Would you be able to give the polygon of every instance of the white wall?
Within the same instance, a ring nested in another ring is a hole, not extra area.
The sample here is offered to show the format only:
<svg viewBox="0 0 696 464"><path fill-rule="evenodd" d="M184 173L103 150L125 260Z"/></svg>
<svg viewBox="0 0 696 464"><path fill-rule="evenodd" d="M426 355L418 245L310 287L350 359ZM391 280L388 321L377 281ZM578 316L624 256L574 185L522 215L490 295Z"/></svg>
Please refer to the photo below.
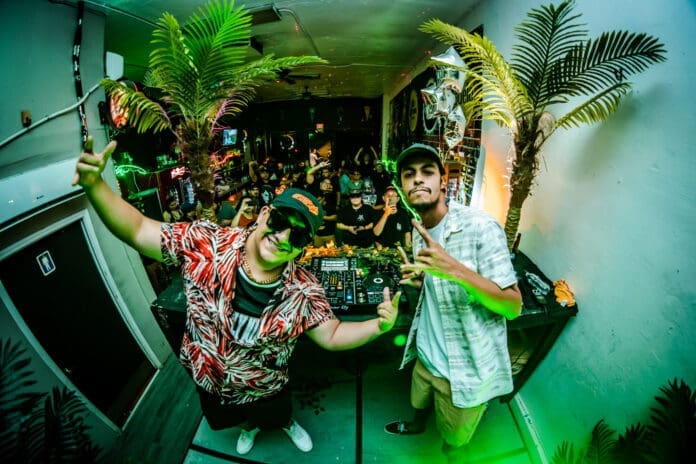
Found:
<svg viewBox="0 0 696 464"><path fill-rule="evenodd" d="M696 235L696 209L693 192L696 161L692 147L696 143L693 80L696 70L692 44L696 36L696 17L693 0L671 0L666 2L582 0L575 6L593 37L609 29L651 33L667 45L668 60L633 78L634 90L616 114L603 124L555 133L543 149L544 161L532 196L524 205L520 230L522 234L521 249L531 256L551 279L565 278L576 294L580 311L520 393L531 412L549 458L563 439L583 445L592 427L601 417L617 430L648 417L648 409L659 387L676 376L696 388L696 323L692 313L696 308L696 256L694 242ZM540 5L537 1L486 1L467 26L483 23L485 32L507 58L514 42L513 28L530 8ZM495 202L506 198L499 188L510 141L497 129L486 131L483 142L487 150L486 209L504 214L506 205Z"/></svg>
<svg viewBox="0 0 696 464"><path fill-rule="evenodd" d="M580 0L575 4L592 37L609 30L644 32L657 36L668 49L668 60L631 79L635 87L616 114L602 124L556 132L543 148L543 163L532 195L523 206L521 247L551 279L566 278L579 303L579 316L570 322L551 351L519 394L526 404L549 460L563 439L584 447L593 426L602 418L618 431L638 421L645 423L658 388L677 376L696 389L696 321L692 313L696 308L696 246L696 204L693 193L696 162L692 147L696 142L696 94L692 91L696 67L692 45L696 35L696 14L693 0L654 2L646 0ZM485 0L458 25L471 30L483 23L484 32L507 59L515 42L514 29L540 1ZM485 122L482 142L486 151L482 207L504 223L509 195L504 183L511 141L504 130ZM405 86L403 81L385 99L385 115L390 98ZM424 65L414 69L413 77L423 70ZM564 114L570 107L558 109L556 115Z"/></svg>

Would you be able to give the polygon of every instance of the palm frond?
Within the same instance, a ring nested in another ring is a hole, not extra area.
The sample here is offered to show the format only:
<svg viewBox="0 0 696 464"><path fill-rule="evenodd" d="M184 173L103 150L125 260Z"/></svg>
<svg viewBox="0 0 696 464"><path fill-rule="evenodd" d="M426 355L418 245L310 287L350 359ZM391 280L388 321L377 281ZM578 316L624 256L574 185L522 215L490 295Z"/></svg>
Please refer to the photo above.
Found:
<svg viewBox="0 0 696 464"><path fill-rule="evenodd" d="M592 431L591 437L587 449L584 462L587 464L605 464L609 462L612 455L612 452L615 441L614 439L616 432L607 425L602 418L595 426Z"/></svg>
<svg viewBox="0 0 696 464"><path fill-rule="evenodd" d="M33 377L34 373L29 367L31 361L27 356L27 350L18 343L14 343L10 340L0 341L0 418L5 419L7 415L27 409L35 399L33 394L22 393L37 383Z"/></svg>
<svg viewBox="0 0 696 464"><path fill-rule="evenodd" d="M266 80L275 77L277 71L304 64L326 62L320 58L303 56L274 59L271 54L249 64L244 62L251 35L251 15L241 7L235 7L234 0L214 0L199 8L182 27L172 14L166 13L157 21L158 28L153 31L152 44L156 46L151 53L149 69L146 74L146 85L157 89L166 108L160 103L146 101L137 97L135 92L127 92L122 101L133 105L134 115L137 110L137 120L133 122L141 133L149 129L158 130L172 127L172 119L185 121L185 129L179 134L210 139L219 119L223 116L237 114L252 101L257 87Z"/></svg>
<svg viewBox="0 0 696 464"><path fill-rule="evenodd" d="M19 447L22 451L21 462L33 463L54 462L97 462L99 455L102 451L100 447L93 444L87 433L88 427L84 421L87 411L86 407L77 397L74 392L68 390L64 387L60 389L54 386L51 393L45 397L44 406L35 408L32 413L22 425L19 437Z"/></svg>
<svg viewBox="0 0 696 464"><path fill-rule="evenodd" d="M230 70L244 62L251 35L251 16L241 8L234 9L234 1L218 1L207 4L191 17L185 26L184 36L193 60L199 70L201 89L213 89Z"/></svg>
<svg viewBox="0 0 696 464"><path fill-rule="evenodd" d="M650 438L647 427L639 423L627 427L624 433L619 435L616 441L613 452L613 459L618 464L647 464L646 457L648 455Z"/></svg>
<svg viewBox="0 0 696 464"><path fill-rule="evenodd" d="M116 94L119 104L128 111L128 115L130 120L139 133L143 133L149 130L157 132L173 128L166 110L158 103L154 101L141 92L124 85L121 82L105 79L100 82L107 94Z"/></svg>
<svg viewBox="0 0 696 464"><path fill-rule="evenodd" d="M31 360L27 355L27 351L19 342L14 343L10 340L0 340L0 448L2 455L11 462L15 460L19 463L17 438L21 424L29 413L40 401L44 395L28 391L28 389L35 385L34 372L29 368Z"/></svg>
<svg viewBox="0 0 696 464"><path fill-rule="evenodd" d="M194 13L185 27L184 36L198 72L195 92L191 93L191 103L193 118L201 121L206 129L213 126L207 123L211 115L216 113L216 108L220 106L220 91L223 87L222 83L232 70L243 62L251 34L251 16L240 8L234 9L234 1L215 1L207 4Z"/></svg>
<svg viewBox="0 0 696 464"><path fill-rule="evenodd" d="M581 464L584 458L583 454L579 452L576 454L573 444L566 441L563 441L557 448L551 460L552 464Z"/></svg>
<svg viewBox="0 0 696 464"><path fill-rule="evenodd" d="M153 30L151 43L154 47L150 55L149 69L157 69L160 82L160 89L172 97L173 104L178 105L180 113L185 116L192 116L195 112L195 107L193 103L198 94L198 82L201 71L197 68L184 39L183 33L176 18L172 15L165 12L157 22L158 28Z"/></svg>
<svg viewBox="0 0 696 464"><path fill-rule="evenodd" d="M606 120L610 114L616 111L621 100L630 90L631 87L629 83L624 82L617 83L593 96L574 108L565 115L557 120L555 127L567 128L600 122Z"/></svg>
<svg viewBox="0 0 696 464"><path fill-rule="evenodd" d="M573 3L569 1L564 1L557 8L552 4L533 9L527 14L529 19L523 22L515 28L517 37L521 43L514 46L511 58L511 65L517 76L526 88L533 107L543 109L546 105L548 90L547 83L555 64L566 56L578 41L586 37L587 31L582 24L576 21L581 15L571 15Z"/></svg>
<svg viewBox="0 0 696 464"><path fill-rule="evenodd" d="M651 434L651 444L652 451L651 462L669 463L674 462L692 462L695 457L694 444L696 440L696 390L692 391L690 387L682 380L675 379L659 389L662 394L654 398L659 405L651 408L651 422L648 428Z"/></svg>
<svg viewBox="0 0 696 464"><path fill-rule="evenodd" d="M479 117L494 120L510 130L515 150L510 183L511 194L505 229L509 247L513 245L523 203L531 191L539 163L538 156L545 141L559 127L567 128L602 121L615 111L622 98L632 87L623 77L642 71L652 64L665 60L665 48L657 39L646 34L637 34L620 31L604 33L597 40L588 40L585 25L579 21L580 16L572 13L576 3L572 0L564 0L556 8L553 4L532 9L525 20L515 30L520 43L514 47L510 65L488 40L432 18L421 26L420 30L429 33L439 40L456 47L467 66L466 95L472 97L463 104L465 114L469 120ZM560 103L564 104L579 96L590 97L561 118L549 129L540 125L545 113L551 114L549 107Z"/></svg>
<svg viewBox="0 0 696 464"><path fill-rule="evenodd" d="M549 104L558 103L565 103L569 97L590 94L623 81L627 76L641 72L650 65L666 59L664 46L655 38L643 33L632 33L624 31L613 31L601 35L598 39L576 44L563 59L556 62L549 79L547 97Z"/></svg>
<svg viewBox="0 0 696 464"><path fill-rule="evenodd" d="M493 120L506 127L514 129L517 120L532 109L525 88L515 75L512 69L490 40L477 34L472 34L462 29L432 18L420 27L421 31L432 34L441 41L454 44L467 66L463 71L467 72L466 92L473 97L463 107L468 118L479 115L483 118Z"/></svg>

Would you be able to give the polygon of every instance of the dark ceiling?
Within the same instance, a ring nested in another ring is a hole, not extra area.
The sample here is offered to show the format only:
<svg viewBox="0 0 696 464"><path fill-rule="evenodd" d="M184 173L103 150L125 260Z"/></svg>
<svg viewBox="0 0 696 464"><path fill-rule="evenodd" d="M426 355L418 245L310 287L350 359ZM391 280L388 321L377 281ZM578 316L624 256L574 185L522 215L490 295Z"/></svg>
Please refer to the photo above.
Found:
<svg viewBox="0 0 696 464"><path fill-rule="evenodd" d="M305 92L324 98L353 97L374 98L388 92L425 57L430 53L440 53L445 47L417 29L428 18L437 18L457 24L479 0L279 0L271 3L267 0L238 1L252 11L272 7L278 12L278 21L253 26L252 33L262 48L264 54L272 53L277 57L296 55L317 55L327 60L329 64L294 69L286 79L270 82L259 89L257 101L263 102L300 99ZM126 78L140 80L147 66L150 37L155 22L165 10L171 13L182 23L205 1L198 0L105 0L84 2L89 9L102 11L106 16L106 49L124 56ZM258 58L260 53L250 48L248 57Z"/></svg>

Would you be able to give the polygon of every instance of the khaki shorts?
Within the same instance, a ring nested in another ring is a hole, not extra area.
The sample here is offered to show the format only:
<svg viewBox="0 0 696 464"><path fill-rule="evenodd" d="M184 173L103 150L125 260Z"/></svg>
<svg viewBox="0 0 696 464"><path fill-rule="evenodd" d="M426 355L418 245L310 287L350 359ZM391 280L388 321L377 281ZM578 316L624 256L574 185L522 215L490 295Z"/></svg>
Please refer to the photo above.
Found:
<svg viewBox="0 0 696 464"><path fill-rule="evenodd" d="M469 443L487 407L487 402L472 408L459 408L453 405L449 380L432 375L423 365L420 360L416 360L412 375L411 392L411 405L417 409L424 409L430 406L430 401L434 402L435 417L437 429L446 443L453 447L459 447Z"/></svg>

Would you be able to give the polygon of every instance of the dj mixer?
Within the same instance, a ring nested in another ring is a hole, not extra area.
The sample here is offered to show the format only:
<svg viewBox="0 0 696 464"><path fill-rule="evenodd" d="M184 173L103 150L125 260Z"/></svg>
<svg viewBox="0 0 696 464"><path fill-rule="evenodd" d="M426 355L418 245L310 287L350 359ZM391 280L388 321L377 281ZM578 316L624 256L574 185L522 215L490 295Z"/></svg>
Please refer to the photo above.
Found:
<svg viewBox="0 0 696 464"><path fill-rule="evenodd" d="M339 314L370 314L376 312L376 307L383 299L383 287L389 287L392 295L396 293L400 276L399 266L389 264L377 266L356 257L313 257L308 267L321 283L333 311Z"/></svg>

